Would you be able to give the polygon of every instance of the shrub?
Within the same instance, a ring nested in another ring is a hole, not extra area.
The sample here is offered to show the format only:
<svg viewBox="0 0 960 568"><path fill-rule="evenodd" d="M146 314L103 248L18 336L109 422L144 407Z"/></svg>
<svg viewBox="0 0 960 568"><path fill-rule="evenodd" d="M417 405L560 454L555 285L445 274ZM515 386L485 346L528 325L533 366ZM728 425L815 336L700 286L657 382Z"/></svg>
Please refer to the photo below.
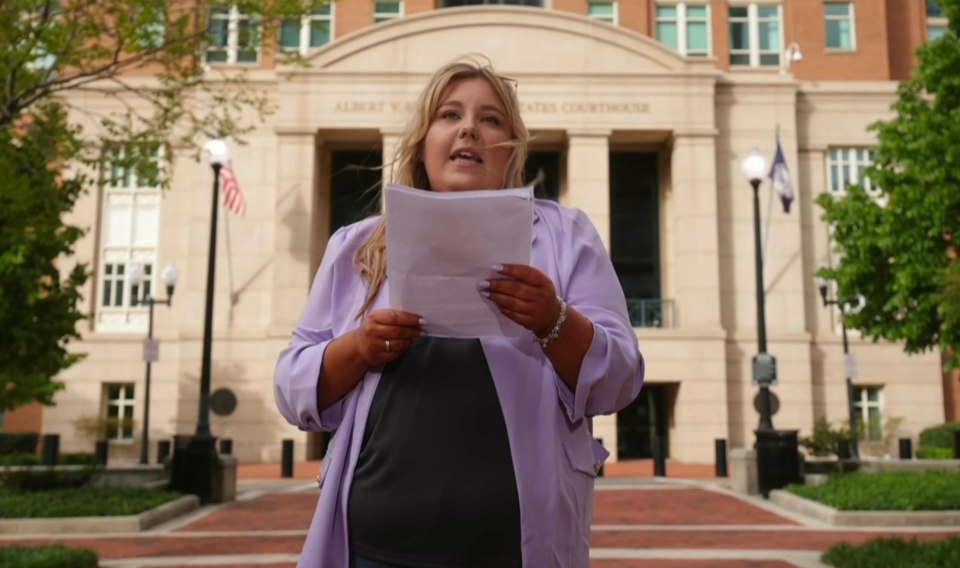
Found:
<svg viewBox="0 0 960 568"><path fill-rule="evenodd" d="M817 501L840 510L851 511L933 511L960 510L960 472L932 471L918 472L888 472L855 473L844 475L831 475L826 484L818 486L788 485L786 490L799 496Z"/></svg>
<svg viewBox="0 0 960 568"><path fill-rule="evenodd" d="M76 452L72 453L61 453L59 457L59 465L71 465L94 466L100 465L95 454L88 452Z"/></svg>
<svg viewBox="0 0 960 568"><path fill-rule="evenodd" d="M35 433L18 433L0 432L0 456L11 454L32 453L36 452L39 438L39 434Z"/></svg>
<svg viewBox="0 0 960 568"><path fill-rule="evenodd" d="M49 545L51 546L30 547L14 546L6 548L0 548L0 566L7 568L98 568L98 556L92 549L82 548L69 548L62 545Z"/></svg>
<svg viewBox="0 0 960 568"><path fill-rule="evenodd" d="M0 456L0 466L19 466L40 465L40 457L33 453L14 453Z"/></svg>
<svg viewBox="0 0 960 568"><path fill-rule="evenodd" d="M821 417L815 421L812 436L800 438L799 444L807 450L812 456L829 456L838 454L839 444L842 440L849 442L850 438L850 434L849 430L845 428L833 429L825 418Z"/></svg>
<svg viewBox="0 0 960 568"><path fill-rule="evenodd" d="M916 457L919 459L952 459L953 455L952 449L933 447L920 447L916 452Z"/></svg>
<svg viewBox="0 0 960 568"><path fill-rule="evenodd" d="M85 488L81 490L61 489L33 492L17 492L0 490L0 518L44 518L130 515L141 513L180 497L180 493L139 488ZM0 561L0 566L7 567Z"/></svg>
<svg viewBox="0 0 960 568"><path fill-rule="evenodd" d="M948 459L952 458L953 439L953 432L960 429L960 422L952 422L928 428L922 430L919 436L919 441L917 453L917 458L921 457L921 452L929 448L936 448L948 451L944 458L934 458L937 459ZM934 455L941 455L939 452Z"/></svg>
<svg viewBox="0 0 960 568"><path fill-rule="evenodd" d="M100 470L98 467L87 466L78 468L64 469L56 469L44 466L34 466L16 469L0 469L0 485L14 491L43 491L62 488L75 488L87 485Z"/></svg>
<svg viewBox="0 0 960 568"><path fill-rule="evenodd" d="M960 566L960 538L951 536L946 539L923 543L919 542L915 539L905 540L898 537L885 537L873 539L856 546L845 543L837 544L825 551L821 557L823 563L840 568L921 568L955 566Z"/></svg>

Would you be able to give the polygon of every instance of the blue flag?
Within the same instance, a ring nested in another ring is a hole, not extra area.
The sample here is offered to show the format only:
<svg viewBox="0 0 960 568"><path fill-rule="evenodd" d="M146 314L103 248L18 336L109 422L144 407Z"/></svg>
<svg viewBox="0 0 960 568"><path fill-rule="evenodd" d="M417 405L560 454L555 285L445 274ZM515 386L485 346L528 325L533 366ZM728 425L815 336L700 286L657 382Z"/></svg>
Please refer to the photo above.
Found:
<svg viewBox="0 0 960 568"><path fill-rule="evenodd" d="M793 190L788 169L780 143L778 136L777 138L775 155L772 161L772 165L768 176L772 181L773 187L780 197L784 208L784 213L789 213L790 206L794 198Z"/></svg>

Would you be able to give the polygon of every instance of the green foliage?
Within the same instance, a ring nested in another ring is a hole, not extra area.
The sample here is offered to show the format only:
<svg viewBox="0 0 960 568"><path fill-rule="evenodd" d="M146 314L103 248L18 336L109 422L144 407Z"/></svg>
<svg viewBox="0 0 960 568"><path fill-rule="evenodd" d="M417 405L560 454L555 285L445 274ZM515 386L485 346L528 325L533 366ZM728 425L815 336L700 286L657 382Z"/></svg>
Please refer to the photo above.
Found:
<svg viewBox="0 0 960 568"><path fill-rule="evenodd" d="M882 537L869 540L859 545L844 543L837 544L825 551L821 556L822 563L839 568L922 568L960 566L960 538L953 535L944 539L928 542L920 542L914 538L907 540L900 537Z"/></svg>
<svg viewBox="0 0 960 568"><path fill-rule="evenodd" d="M0 432L0 456L16 453L34 453L37 448L39 437L37 433L30 432L20 433Z"/></svg>
<svg viewBox="0 0 960 568"><path fill-rule="evenodd" d="M889 472L853 473L845 475L831 475L826 484L818 486L790 485L785 489L801 497L817 501L840 510L849 511L953 511L960 510L960 472L929 471L921 472Z"/></svg>
<svg viewBox="0 0 960 568"><path fill-rule="evenodd" d="M954 422L926 428L920 432L918 448L915 455L919 459L953 459L953 440L954 432L960 429L960 422Z"/></svg>
<svg viewBox="0 0 960 568"><path fill-rule="evenodd" d="M40 457L34 453L17 453L15 454L9 454L0 456L0 466L26 466L39 465L40 461Z"/></svg>
<svg viewBox="0 0 960 568"><path fill-rule="evenodd" d="M134 420L130 417L118 418L120 417L109 417L93 415L94 416L84 416L79 418L73 422L74 427L85 437L96 440L101 440L107 438L108 432L115 432L123 430L133 430L135 426Z"/></svg>
<svg viewBox="0 0 960 568"><path fill-rule="evenodd" d="M78 339L77 324L84 316L77 308L88 273L86 265L66 262L86 229L65 222L78 199L98 180L108 155L121 146L134 150L167 146L199 156L200 143L212 136L238 139L273 110L268 93L259 89L238 66L208 68L201 59L215 34L207 27L208 3L146 0L100 0L93 2L56 2L48 0L4 0L0 2L0 188L0 412L35 401L49 406L63 384L53 378L82 358L67 348L70 341ZM241 12L257 15L250 19L262 54L274 52L277 42L267 40L283 19L298 19L324 0L231 0ZM158 186L168 187L174 151L160 152L165 164L156 165L152 152L124 151L121 166L155 179ZM297 62L297 53L276 55ZM98 100L93 110L88 101Z"/></svg>
<svg viewBox="0 0 960 568"><path fill-rule="evenodd" d="M31 492L10 491L0 489L0 518L44 518L135 515L179 498L182 494L139 488L85 488L80 490L72 489L61 489Z"/></svg>
<svg viewBox="0 0 960 568"><path fill-rule="evenodd" d="M96 551L86 548L69 548L58 544L53 545L34 547L13 546L0 549L0 566L7 568L97 568L99 561Z"/></svg>
<svg viewBox="0 0 960 568"><path fill-rule="evenodd" d="M838 454L838 446L841 441L849 442L851 438L849 429L843 428L833 429L828 421L824 417L820 417L815 421L812 435L807 437L800 437L799 444L809 452L812 456L829 456Z"/></svg>
<svg viewBox="0 0 960 568"><path fill-rule="evenodd" d="M99 463L95 454L90 452L68 452L68 453L60 453L58 463L63 465L99 466Z"/></svg>
<svg viewBox="0 0 960 568"><path fill-rule="evenodd" d="M867 304L857 313L846 313L845 324L876 340L903 341L908 354L938 348L951 354L950 366L960 364L960 356L949 348L960 344L958 275L952 259L960 245L960 134L960 0L941 0L944 14L949 18L950 33L920 46L913 77L900 85L892 119L871 125L877 136L874 164L865 171L873 187L879 189L879 199L867 194L862 184L850 186L842 199L824 193L815 200L824 210L823 218L833 229L833 239L841 260L835 268L819 270L818 275L837 281L840 298L863 294Z"/></svg>
<svg viewBox="0 0 960 568"><path fill-rule="evenodd" d="M944 448L932 447L919 447L915 453L917 459L930 459L937 460L952 459L952 450Z"/></svg>
<svg viewBox="0 0 960 568"><path fill-rule="evenodd" d="M0 169L4 174L0 179L0 412L35 401L48 405L52 404L54 394L64 386L52 378L79 360L81 355L68 352L68 342L77 338L76 325L83 317L77 305L81 298L80 290L87 278L86 266L79 264L64 271L65 264L59 257L71 255L83 232L80 228L64 223L63 218L73 207L83 189L84 176L68 177L59 172L58 163L72 159L76 154L75 140L71 140L62 110L55 105L46 105L33 115L24 136L9 130L0 130Z"/></svg>
<svg viewBox="0 0 960 568"><path fill-rule="evenodd" d="M46 491L65 488L70 489L86 486L100 472L100 467L91 465L77 468L54 468L46 466L38 466L18 468L8 468L0 469L0 486L9 490L25 492L36 491Z"/></svg>

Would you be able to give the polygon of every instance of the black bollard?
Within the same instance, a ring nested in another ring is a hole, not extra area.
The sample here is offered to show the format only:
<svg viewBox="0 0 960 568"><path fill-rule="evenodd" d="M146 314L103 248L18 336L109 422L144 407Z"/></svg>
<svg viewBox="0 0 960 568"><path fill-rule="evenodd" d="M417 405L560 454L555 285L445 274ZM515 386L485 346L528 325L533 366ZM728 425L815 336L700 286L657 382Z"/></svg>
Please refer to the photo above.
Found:
<svg viewBox="0 0 960 568"><path fill-rule="evenodd" d="M166 461L170 454L171 446L170 440L159 440L157 443L157 463L162 464Z"/></svg>
<svg viewBox="0 0 960 568"><path fill-rule="evenodd" d="M293 457L294 441L291 439L284 439L282 442L282 454L281 473L281 477L286 478L293 478Z"/></svg>
<svg viewBox="0 0 960 568"><path fill-rule="evenodd" d="M716 477L728 477L727 462L727 448L725 439L715 439L715 473Z"/></svg>
<svg viewBox="0 0 960 568"><path fill-rule="evenodd" d="M952 455L953 459L960 459L960 430L953 430L953 436Z"/></svg>
<svg viewBox="0 0 960 568"><path fill-rule="evenodd" d="M901 438L898 440L899 444L899 459L904 460L908 460L912 459L913 455L912 450L912 442L911 438Z"/></svg>
<svg viewBox="0 0 960 568"><path fill-rule="evenodd" d="M44 434L42 437L42 465L49 466L56 466L58 461L59 453L59 434Z"/></svg>
<svg viewBox="0 0 960 568"><path fill-rule="evenodd" d="M108 455L109 445L107 440L97 440L95 443L95 455L97 463L101 465L106 465L108 461Z"/></svg>
<svg viewBox="0 0 960 568"><path fill-rule="evenodd" d="M654 475L658 477L665 477L666 475L665 457L666 451L666 443L664 438L660 437L654 437Z"/></svg>
<svg viewBox="0 0 960 568"><path fill-rule="evenodd" d="M232 439L225 438L220 440L219 445L219 453L222 455L232 455Z"/></svg>

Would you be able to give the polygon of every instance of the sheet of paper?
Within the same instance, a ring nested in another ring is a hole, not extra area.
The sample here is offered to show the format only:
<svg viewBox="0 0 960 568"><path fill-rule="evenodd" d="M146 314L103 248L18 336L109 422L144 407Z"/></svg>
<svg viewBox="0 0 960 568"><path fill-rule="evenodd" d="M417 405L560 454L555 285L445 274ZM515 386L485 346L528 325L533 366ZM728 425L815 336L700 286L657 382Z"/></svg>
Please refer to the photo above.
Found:
<svg viewBox="0 0 960 568"><path fill-rule="evenodd" d="M387 233L387 273L390 307L418 314L427 320L425 330L429 335L449 337L514 336L526 333L524 329L501 314L495 304L481 296L477 287L479 281L496 277L491 266L505 263L530 264L533 216L533 187L490 191L432 192L388 184L386 189Z"/></svg>

